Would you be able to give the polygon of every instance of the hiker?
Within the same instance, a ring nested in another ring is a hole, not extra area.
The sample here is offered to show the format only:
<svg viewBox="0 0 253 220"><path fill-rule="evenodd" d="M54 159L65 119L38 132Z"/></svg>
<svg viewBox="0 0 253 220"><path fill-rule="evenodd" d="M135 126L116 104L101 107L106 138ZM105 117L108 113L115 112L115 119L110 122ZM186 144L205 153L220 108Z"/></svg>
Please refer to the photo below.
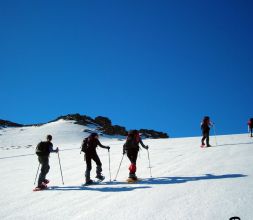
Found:
<svg viewBox="0 0 253 220"><path fill-rule="evenodd" d="M252 133L253 127L253 118L250 118L248 122L248 130L250 134L250 137L253 137Z"/></svg>
<svg viewBox="0 0 253 220"><path fill-rule="evenodd" d="M209 116L205 116L202 121L201 123L202 137L203 135L201 142L201 147L204 147L205 145L204 141L206 140L206 145L207 147L211 147L211 145L209 143L209 137L210 127L214 126L212 125L214 124L210 121L210 117Z"/></svg>
<svg viewBox="0 0 253 220"><path fill-rule="evenodd" d="M36 153L38 156L38 160L41 166L41 171L38 180L38 184L36 188L41 190L47 188L47 184L49 183L49 180L46 179L46 176L49 171L50 168L49 163L49 154L53 152L58 153L59 150L58 147L54 150L53 151L52 137L51 135L47 135L46 140L46 141L41 142L37 145L36 149Z"/></svg>
<svg viewBox="0 0 253 220"><path fill-rule="evenodd" d="M135 173L136 173L136 164L139 148L139 143L140 143L142 147L148 150L148 146L145 146L141 139L141 138L138 131L136 130L132 130L128 132L128 135L125 143L123 146L123 154L125 154L126 153L131 163L129 167L129 179L136 180L138 179Z"/></svg>
<svg viewBox="0 0 253 220"><path fill-rule="evenodd" d="M110 150L110 148L109 146L105 146L101 144L98 138L99 138L97 133L91 133L90 136L84 139L82 145L82 151L86 154L84 155L84 159L86 162L86 167L85 178L86 184L92 184L93 182L94 181L90 179L90 172L92 168L92 160L94 160L96 164L96 178L101 181L103 181L105 177L101 174L102 170L102 164L97 154L96 150L97 146L101 146L99 147Z"/></svg>

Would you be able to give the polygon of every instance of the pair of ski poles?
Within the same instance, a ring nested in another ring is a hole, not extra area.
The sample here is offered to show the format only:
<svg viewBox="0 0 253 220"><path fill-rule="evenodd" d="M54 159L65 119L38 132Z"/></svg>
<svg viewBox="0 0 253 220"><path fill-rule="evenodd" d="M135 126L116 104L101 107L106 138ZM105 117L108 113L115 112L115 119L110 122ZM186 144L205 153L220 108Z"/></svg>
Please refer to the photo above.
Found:
<svg viewBox="0 0 253 220"><path fill-rule="evenodd" d="M123 154L118 168L116 175L114 179L114 181L116 181L120 168L125 154ZM149 150L147 149L148 156L149 166L150 174L150 178L152 178L152 174L150 162Z"/></svg>
<svg viewBox="0 0 253 220"><path fill-rule="evenodd" d="M64 184L62 169L60 160L59 151L56 153L58 154L58 158L60 170L62 182L63 186ZM35 179L34 184L35 185L37 179L38 173L40 167L40 163L39 163L36 175Z"/></svg>

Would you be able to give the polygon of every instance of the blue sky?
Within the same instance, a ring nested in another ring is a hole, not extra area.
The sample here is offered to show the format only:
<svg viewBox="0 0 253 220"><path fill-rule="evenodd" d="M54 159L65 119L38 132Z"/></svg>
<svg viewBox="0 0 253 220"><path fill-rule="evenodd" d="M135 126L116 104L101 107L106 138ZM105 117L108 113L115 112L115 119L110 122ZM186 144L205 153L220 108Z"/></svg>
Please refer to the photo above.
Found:
<svg viewBox="0 0 253 220"><path fill-rule="evenodd" d="M250 1L223 0L219 1L131 1L17 1L0 1L0 57L1 99L0 118L26 124L31 123L46 122L62 115L73 113L85 114L94 117L100 115L109 117L113 123L123 125L129 128L148 128L167 132L172 137L195 136L200 135L200 121L204 115L208 115L215 121L218 134L242 133L247 131L247 119L253 116L252 92L253 74L253 17L252 13L253 5Z"/></svg>

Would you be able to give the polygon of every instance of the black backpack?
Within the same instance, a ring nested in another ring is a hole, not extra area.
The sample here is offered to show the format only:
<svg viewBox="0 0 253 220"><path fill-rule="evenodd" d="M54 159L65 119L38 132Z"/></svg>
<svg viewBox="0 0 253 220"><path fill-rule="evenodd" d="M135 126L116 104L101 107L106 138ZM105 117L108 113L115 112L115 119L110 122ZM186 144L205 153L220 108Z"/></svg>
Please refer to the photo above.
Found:
<svg viewBox="0 0 253 220"><path fill-rule="evenodd" d="M86 153L89 147L88 144L88 138L85 138L82 143L81 147L81 151L85 153Z"/></svg>
<svg viewBox="0 0 253 220"><path fill-rule="evenodd" d="M139 147L138 142L134 136L129 136L127 139L125 144L124 145L124 149L127 150L134 149L139 150Z"/></svg>
<svg viewBox="0 0 253 220"><path fill-rule="evenodd" d="M49 153L49 147L48 142L42 142L42 141L37 145L36 149L36 153L38 156L49 155L50 151Z"/></svg>

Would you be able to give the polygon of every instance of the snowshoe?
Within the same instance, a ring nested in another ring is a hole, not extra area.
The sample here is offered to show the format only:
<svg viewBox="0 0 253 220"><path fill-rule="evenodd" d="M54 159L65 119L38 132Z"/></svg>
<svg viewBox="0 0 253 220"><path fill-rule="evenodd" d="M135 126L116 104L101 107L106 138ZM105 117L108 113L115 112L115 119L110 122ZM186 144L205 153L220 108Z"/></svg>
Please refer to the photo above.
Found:
<svg viewBox="0 0 253 220"><path fill-rule="evenodd" d="M91 180L86 181L84 185L90 185L94 184L94 181L90 179Z"/></svg>
<svg viewBox="0 0 253 220"><path fill-rule="evenodd" d="M127 181L129 183L133 183L137 181L138 181L138 179L135 173L130 173L128 178Z"/></svg>
<svg viewBox="0 0 253 220"><path fill-rule="evenodd" d="M47 185L43 184L41 184L41 185L34 188L33 191L41 191L47 189Z"/></svg>
<svg viewBox="0 0 253 220"><path fill-rule="evenodd" d="M127 184L128 182L129 184L138 182L140 179L136 178L138 177L134 178L129 178L131 177L127 178L126 182L127 180Z"/></svg>

